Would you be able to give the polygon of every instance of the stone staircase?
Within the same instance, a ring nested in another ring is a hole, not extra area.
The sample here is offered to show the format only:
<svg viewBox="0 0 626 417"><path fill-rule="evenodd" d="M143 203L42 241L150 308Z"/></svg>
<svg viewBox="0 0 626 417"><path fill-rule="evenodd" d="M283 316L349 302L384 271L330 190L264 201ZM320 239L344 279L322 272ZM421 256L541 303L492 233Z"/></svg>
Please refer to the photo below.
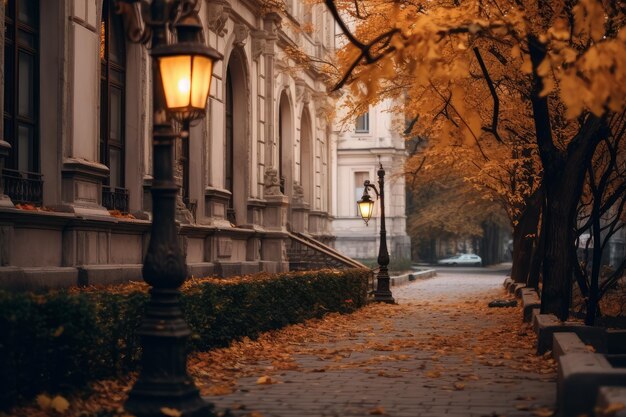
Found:
<svg viewBox="0 0 626 417"><path fill-rule="evenodd" d="M362 268L369 269L367 266L344 255L332 248L306 235L296 232L289 232L290 243L287 250L287 256L289 260L289 269L292 271L298 271L331 268L339 269L356 268Z"/></svg>

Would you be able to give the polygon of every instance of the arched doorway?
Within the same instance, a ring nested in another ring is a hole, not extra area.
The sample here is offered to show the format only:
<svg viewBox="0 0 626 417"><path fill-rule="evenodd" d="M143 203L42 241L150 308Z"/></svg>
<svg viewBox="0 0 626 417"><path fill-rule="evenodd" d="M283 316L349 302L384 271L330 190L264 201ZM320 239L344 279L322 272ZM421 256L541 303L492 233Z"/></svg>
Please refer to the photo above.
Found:
<svg viewBox="0 0 626 417"><path fill-rule="evenodd" d="M245 59L240 49L234 49L230 56L227 67L224 97L225 97L225 130L224 147L225 151L224 176L224 188L231 193L227 208L227 217L230 222L236 225L246 221L246 202L247 194L246 181L248 173L248 131L247 124L249 119L248 108L248 95L247 80L245 68Z"/></svg>

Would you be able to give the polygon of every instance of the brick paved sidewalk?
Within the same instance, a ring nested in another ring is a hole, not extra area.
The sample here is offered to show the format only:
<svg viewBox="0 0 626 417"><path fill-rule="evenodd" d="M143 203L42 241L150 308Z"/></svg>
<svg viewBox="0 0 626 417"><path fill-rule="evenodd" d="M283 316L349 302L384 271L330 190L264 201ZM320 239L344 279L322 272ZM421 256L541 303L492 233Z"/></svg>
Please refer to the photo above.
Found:
<svg viewBox="0 0 626 417"><path fill-rule="evenodd" d="M228 395L207 397L218 409L233 408L236 416L292 417L309 416L356 416L385 415L397 417L426 417L449 416L463 417L494 416L518 417L549 415L546 411L555 405L555 375L551 372L538 373L523 365L524 358L532 358L533 352L528 348L504 349L510 339L505 332L515 321L521 321L518 310L508 309L510 313L483 309L479 318L476 309L464 310L458 306L481 305L503 294L501 285L505 276L445 274L440 273L438 277L393 289L398 304L388 318L370 317L348 336L338 334L327 343L309 346L319 353L294 355L298 368L274 373L277 384L258 384L257 376L239 379L236 392ZM490 356L488 347L498 345L505 356ZM467 347L448 345L448 341L467 341ZM488 348L482 348L469 342L476 340Z"/></svg>

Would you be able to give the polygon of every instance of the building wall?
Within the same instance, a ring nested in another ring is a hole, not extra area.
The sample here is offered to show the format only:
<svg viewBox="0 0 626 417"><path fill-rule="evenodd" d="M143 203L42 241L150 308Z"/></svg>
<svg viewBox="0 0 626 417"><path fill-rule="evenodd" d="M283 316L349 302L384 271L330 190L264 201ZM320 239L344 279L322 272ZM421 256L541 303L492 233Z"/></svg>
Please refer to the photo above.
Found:
<svg viewBox="0 0 626 417"><path fill-rule="evenodd" d="M410 259L410 239L406 233L405 188L403 168L406 157L404 140L397 132L398 123L403 123L402 116L392 111L393 103L387 100L369 108L369 128L362 132L356 131L356 121L350 120L346 123L335 127L337 142L334 152L336 163L333 213L334 217L332 225L335 236L335 248L348 256L363 259L377 257L379 245L380 217L379 201L376 202L373 216L367 226L359 215L356 203L363 193L362 181L368 179L378 187L377 171L380 163L385 170L385 212L388 250L392 259ZM375 197L374 193L369 194Z"/></svg>
<svg viewBox="0 0 626 417"><path fill-rule="evenodd" d="M295 65L284 50L294 45L319 58L333 53L334 29L331 16L322 5L308 6L297 0L289 1L287 14L262 13L260 1L202 1L200 11L207 43L218 50L225 58L215 65L206 117L191 128L189 140L188 203L178 202L181 241L192 275L218 274L223 275L261 271L285 271L288 267L285 247L287 230L306 232L327 242L331 240L329 187L331 127L327 125L326 112L333 104L319 74L312 71L293 71ZM39 0L40 15L39 74L39 149L45 210L25 210L14 205L0 189L0 286L20 287L69 285L77 282L107 282L140 277L140 265L148 243L151 205L150 186L152 182L151 107L152 62L145 48L127 41L124 114L125 152L124 166L129 216L113 213L103 206L102 188L110 167L100 162L100 30L102 18L102 0L74 0L59 2ZM233 83L234 136L232 193L226 188L225 158L226 140L225 91L229 67ZM184 165L178 162L175 176L183 185ZM0 155L11 153L7 141L0 141ZM302 31L309 21L318 24L311 34ZM184 152L181 141L176 147L178 158ZM280 190L280 174L284 177L284 190Z"/></svg>

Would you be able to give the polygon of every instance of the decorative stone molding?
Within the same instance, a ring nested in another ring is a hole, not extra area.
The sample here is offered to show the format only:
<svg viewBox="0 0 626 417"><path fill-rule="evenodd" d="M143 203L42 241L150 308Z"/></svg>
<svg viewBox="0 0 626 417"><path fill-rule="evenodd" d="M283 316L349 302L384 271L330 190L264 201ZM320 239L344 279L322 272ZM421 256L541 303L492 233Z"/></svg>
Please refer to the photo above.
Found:
<svg viewBox="0 0 626 417"><path fill-rule="evenodd" d="M281 80L282 88L283 90L287 90L289 87L290 77L288 73L283 72L281 75Z"/></svg>
<svg viewBox="0 0 626 417"><path fill-rule="evenodd" d="M313 98L315 103L315 107L316 117L321 119L325 119L328 111L330 107L327 98L327 94L319 92L313 93Z"/></svg>
<svg viewBox="0 0 626 417"><path fill-rule="evenodd" d="M278 176L278 171L273 168L267 168L265 172L264 181L264 196L278 196L282 195L280 188L280 180Z"/></svg>
<svg viewBox="0 0 626 417"><path fill-rule="evenodd" d="M252 48L252 57L254 61L258 60L261 55L266 51L266 45L267 43L265 38L266 34L264 31L253 31L251 35L252 37L252 42L251 46Z"/></svg>
<svg viewBox="0 0 626 417"><path fill-rule="evenodd" d="M225 27L232 9L229 3L224 0L217 0L213 1L207 2L207 16L208 28L219 36L223 36L227 33L227 29Z"/></svg>
<svg viewBox="0 0 626 417"><path fill-rule="evenodd" d="M270 34L275 36L277 31L281 28L281 23L282 19L278 13L272 12L264 15L264 27L266 31Z"/></svg>
<svg viewBox="0 0 626 417"><path fill-rule="evenodd" d="M303 186L299 183L294 181L293 186L293 196L292 198L294 203L298 203L299 204L304 203L304 190Z"/></svg>
<svg viewBox="0 0 626 417"><path fill-rule="evenodd" d="M241 47L245 46L249 33L249 29L246 25L242 24L235 24L233 30L235 38L234 43L236 46Z"/></svg>
<svg viewBox="0 0 626 417"><path fill-rule="evenodd" d="M300 79L296 79L295 83L296 85L296 98L297 102L298 102L302 101L305 105L309 103L311 99L311 95L309 89L309 88L304 81Z"/></svg>

